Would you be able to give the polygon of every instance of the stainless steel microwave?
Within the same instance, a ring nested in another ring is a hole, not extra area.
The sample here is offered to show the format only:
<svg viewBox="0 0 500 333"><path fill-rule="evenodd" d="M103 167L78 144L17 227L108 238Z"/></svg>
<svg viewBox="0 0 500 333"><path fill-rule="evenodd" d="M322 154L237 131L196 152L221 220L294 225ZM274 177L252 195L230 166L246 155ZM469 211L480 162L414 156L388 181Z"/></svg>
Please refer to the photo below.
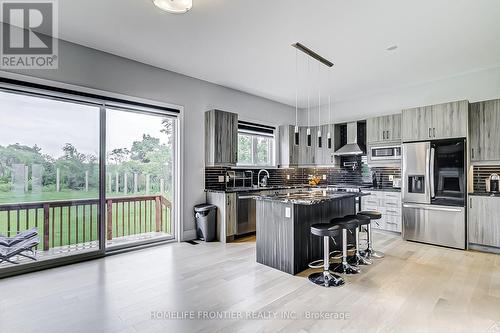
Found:
<svg viewBox="0 0 500 333"><path fill-rule="evenodd" d="M371 160L375 161L386 160L400 160L401 158L401 145L395 145L395 146L373 147L371 149Z"/></svg>

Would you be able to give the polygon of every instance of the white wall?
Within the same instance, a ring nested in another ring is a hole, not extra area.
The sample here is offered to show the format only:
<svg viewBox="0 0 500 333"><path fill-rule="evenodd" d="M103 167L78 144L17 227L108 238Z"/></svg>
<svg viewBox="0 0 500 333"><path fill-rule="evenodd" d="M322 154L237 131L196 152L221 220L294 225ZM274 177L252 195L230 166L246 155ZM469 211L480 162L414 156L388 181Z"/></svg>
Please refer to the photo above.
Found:
<svg viewBox="0 0 500 333"><path fill-rule="evenodd" d="M359 97L338 101L332 106L332 116L335 123L369 118L374 116L397 113L403 109L460 100L467 100L474 102L500 98L500 67L488 69L464 74L444 79L407 86L363 96L362 91ZM318 121L318 112L316 107L311 110L311 124L316 125ZM323 105L322 110L321 123L327 123L328 115L328 107ZM302 110L300 120L303 125L307 125L307 112Z"/></svg>
<svg viewBox="0 0 500 333"><path fill-rule="evenodd" d="M295 116L294 109L285 105L168 71L163 70L127 59L64 41L59 42L59 70L36 70L15 72L38 78L141 98L184 106L184 167L183 210L181 217L185 238L194 237L193 206L205 201L204 186L204 111L215 108L238 113L241 119L260 122L264 124L277 125L292 122ZM1 72L1 76L8 76L7 72Z"/></svg>

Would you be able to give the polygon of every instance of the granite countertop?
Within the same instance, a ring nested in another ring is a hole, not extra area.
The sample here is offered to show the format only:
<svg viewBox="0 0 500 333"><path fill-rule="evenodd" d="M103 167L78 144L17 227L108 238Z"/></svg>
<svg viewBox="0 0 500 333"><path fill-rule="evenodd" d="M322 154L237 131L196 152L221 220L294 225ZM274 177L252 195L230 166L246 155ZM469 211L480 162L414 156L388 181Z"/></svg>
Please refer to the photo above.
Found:
<svg viewBox="0 0 500 333"><path fill-rule="evenodd" d="M316 191L298 192L285 194L263 195L258 196L254 199L259 200L274 201L291 204L306 205L313 205L322 203L326 201L330 201L339 200L347 198L352 198L366 196L370 193L362 192L346 192L328 191L314 190Z"/></svg>
<svg viewBox="0 0 500 333"><path fill-rule="evenodd" d="M371 187L373 188L368 188L367 190L371 191L375 191L392 192L401 192L401 188L375 188Z"/></svg>
<svg viewBox="0 0 500 333"><path fill-rule="evenodd" d="M482 192L475 192L473 193L469 193L469 195L473 196L477 196L494 197L499 197L500 199L500 193L496 193Z"/></svg>

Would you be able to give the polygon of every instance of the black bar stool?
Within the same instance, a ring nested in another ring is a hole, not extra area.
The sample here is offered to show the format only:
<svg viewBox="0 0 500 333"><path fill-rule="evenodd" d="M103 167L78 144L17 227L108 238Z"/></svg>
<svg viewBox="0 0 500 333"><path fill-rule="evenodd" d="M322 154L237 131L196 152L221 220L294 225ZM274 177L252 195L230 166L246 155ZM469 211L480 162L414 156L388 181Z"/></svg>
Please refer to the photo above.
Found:
<svg viewBox="0 0 500 333"><path fill-rule="evenodd" d="M365 258L370 259L374 258L375 259L381 259L385 257L385 254L381 252L373 250L372 238L371 221L375 221L377 224L376 220L378 220L382 218L382 214L380 212L376 211L362 211L357 214L366 216L370 218L370 224L367 224L368 232L368 237L367 241L368 245L367 249L360 254Z"/></svg>
<svg viewBox="0 0 500 333"><path fill-rule="evenodd" d="M330 264L330 260L329 237L336 237L340 235L342 229L340 226L329 223L322 223L320 224L315 224L311 226L311 234L318 236L323 237L324 247L323 268L323 272L317 272L308 276L309 280L317 285L320 285L326 287L338 287L344 285L345 281L338 275L332 273L329 269ZM314 264L318 261L311 263L309 267L315 268Z"/></svg>
<svg viewBox="0 0 500 333"><path fill-rule="evenodd" d="M371 221L369 217L365 215L358 214L356 215L349 215L344 218L355 219L357 219L359 223L358 224L358 228L356 228L355 237L355 248L356 246L355 253L355 264L358 265L371 265L373 262L369 259L361 255L360 250L359 251L360 247L359 235L361 227L365 225L370 225Z"/></svg>
<svg viewBox="0 0 500 333"><path fill-rule="evenodd" d="M342 263L338 265L334 268L334 272L348 275L357 274L360 272L359 267L349 264L347 260L347 231L354 235L359 226L359 221L355 218L351 218L346 217L342 218L338 218L331 220L331 224L338 225L342 230Z"/></svg>

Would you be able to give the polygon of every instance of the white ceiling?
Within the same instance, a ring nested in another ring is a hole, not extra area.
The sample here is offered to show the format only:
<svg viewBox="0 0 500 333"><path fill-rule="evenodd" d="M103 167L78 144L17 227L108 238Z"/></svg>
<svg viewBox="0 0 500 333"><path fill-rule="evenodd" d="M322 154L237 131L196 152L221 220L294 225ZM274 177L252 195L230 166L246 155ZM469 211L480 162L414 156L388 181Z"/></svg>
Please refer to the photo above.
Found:
<svg viewBox="0 0 500 333"><path fill-rule="evenodd" d="M60 38L194 77L292 105L295 103L295 50L289 45L299 40L336 64L331 70L324 67L322 89L324 95L331 93L337 101L417 83L434 80L487 68L500 66L500 0L494 0L271 0L193 0L194 8L185 15L175 15L160 11L148 0L60 0ZM304 107L307 82L303 76L300 97ZM300 56L299 72L306 76L306 57ZM316 83L317 64L312 64L315 80L312 84L315 96L312 103L317 102ZM390 52L385 49L394 44L399 46L397 50Z"/></svg>

